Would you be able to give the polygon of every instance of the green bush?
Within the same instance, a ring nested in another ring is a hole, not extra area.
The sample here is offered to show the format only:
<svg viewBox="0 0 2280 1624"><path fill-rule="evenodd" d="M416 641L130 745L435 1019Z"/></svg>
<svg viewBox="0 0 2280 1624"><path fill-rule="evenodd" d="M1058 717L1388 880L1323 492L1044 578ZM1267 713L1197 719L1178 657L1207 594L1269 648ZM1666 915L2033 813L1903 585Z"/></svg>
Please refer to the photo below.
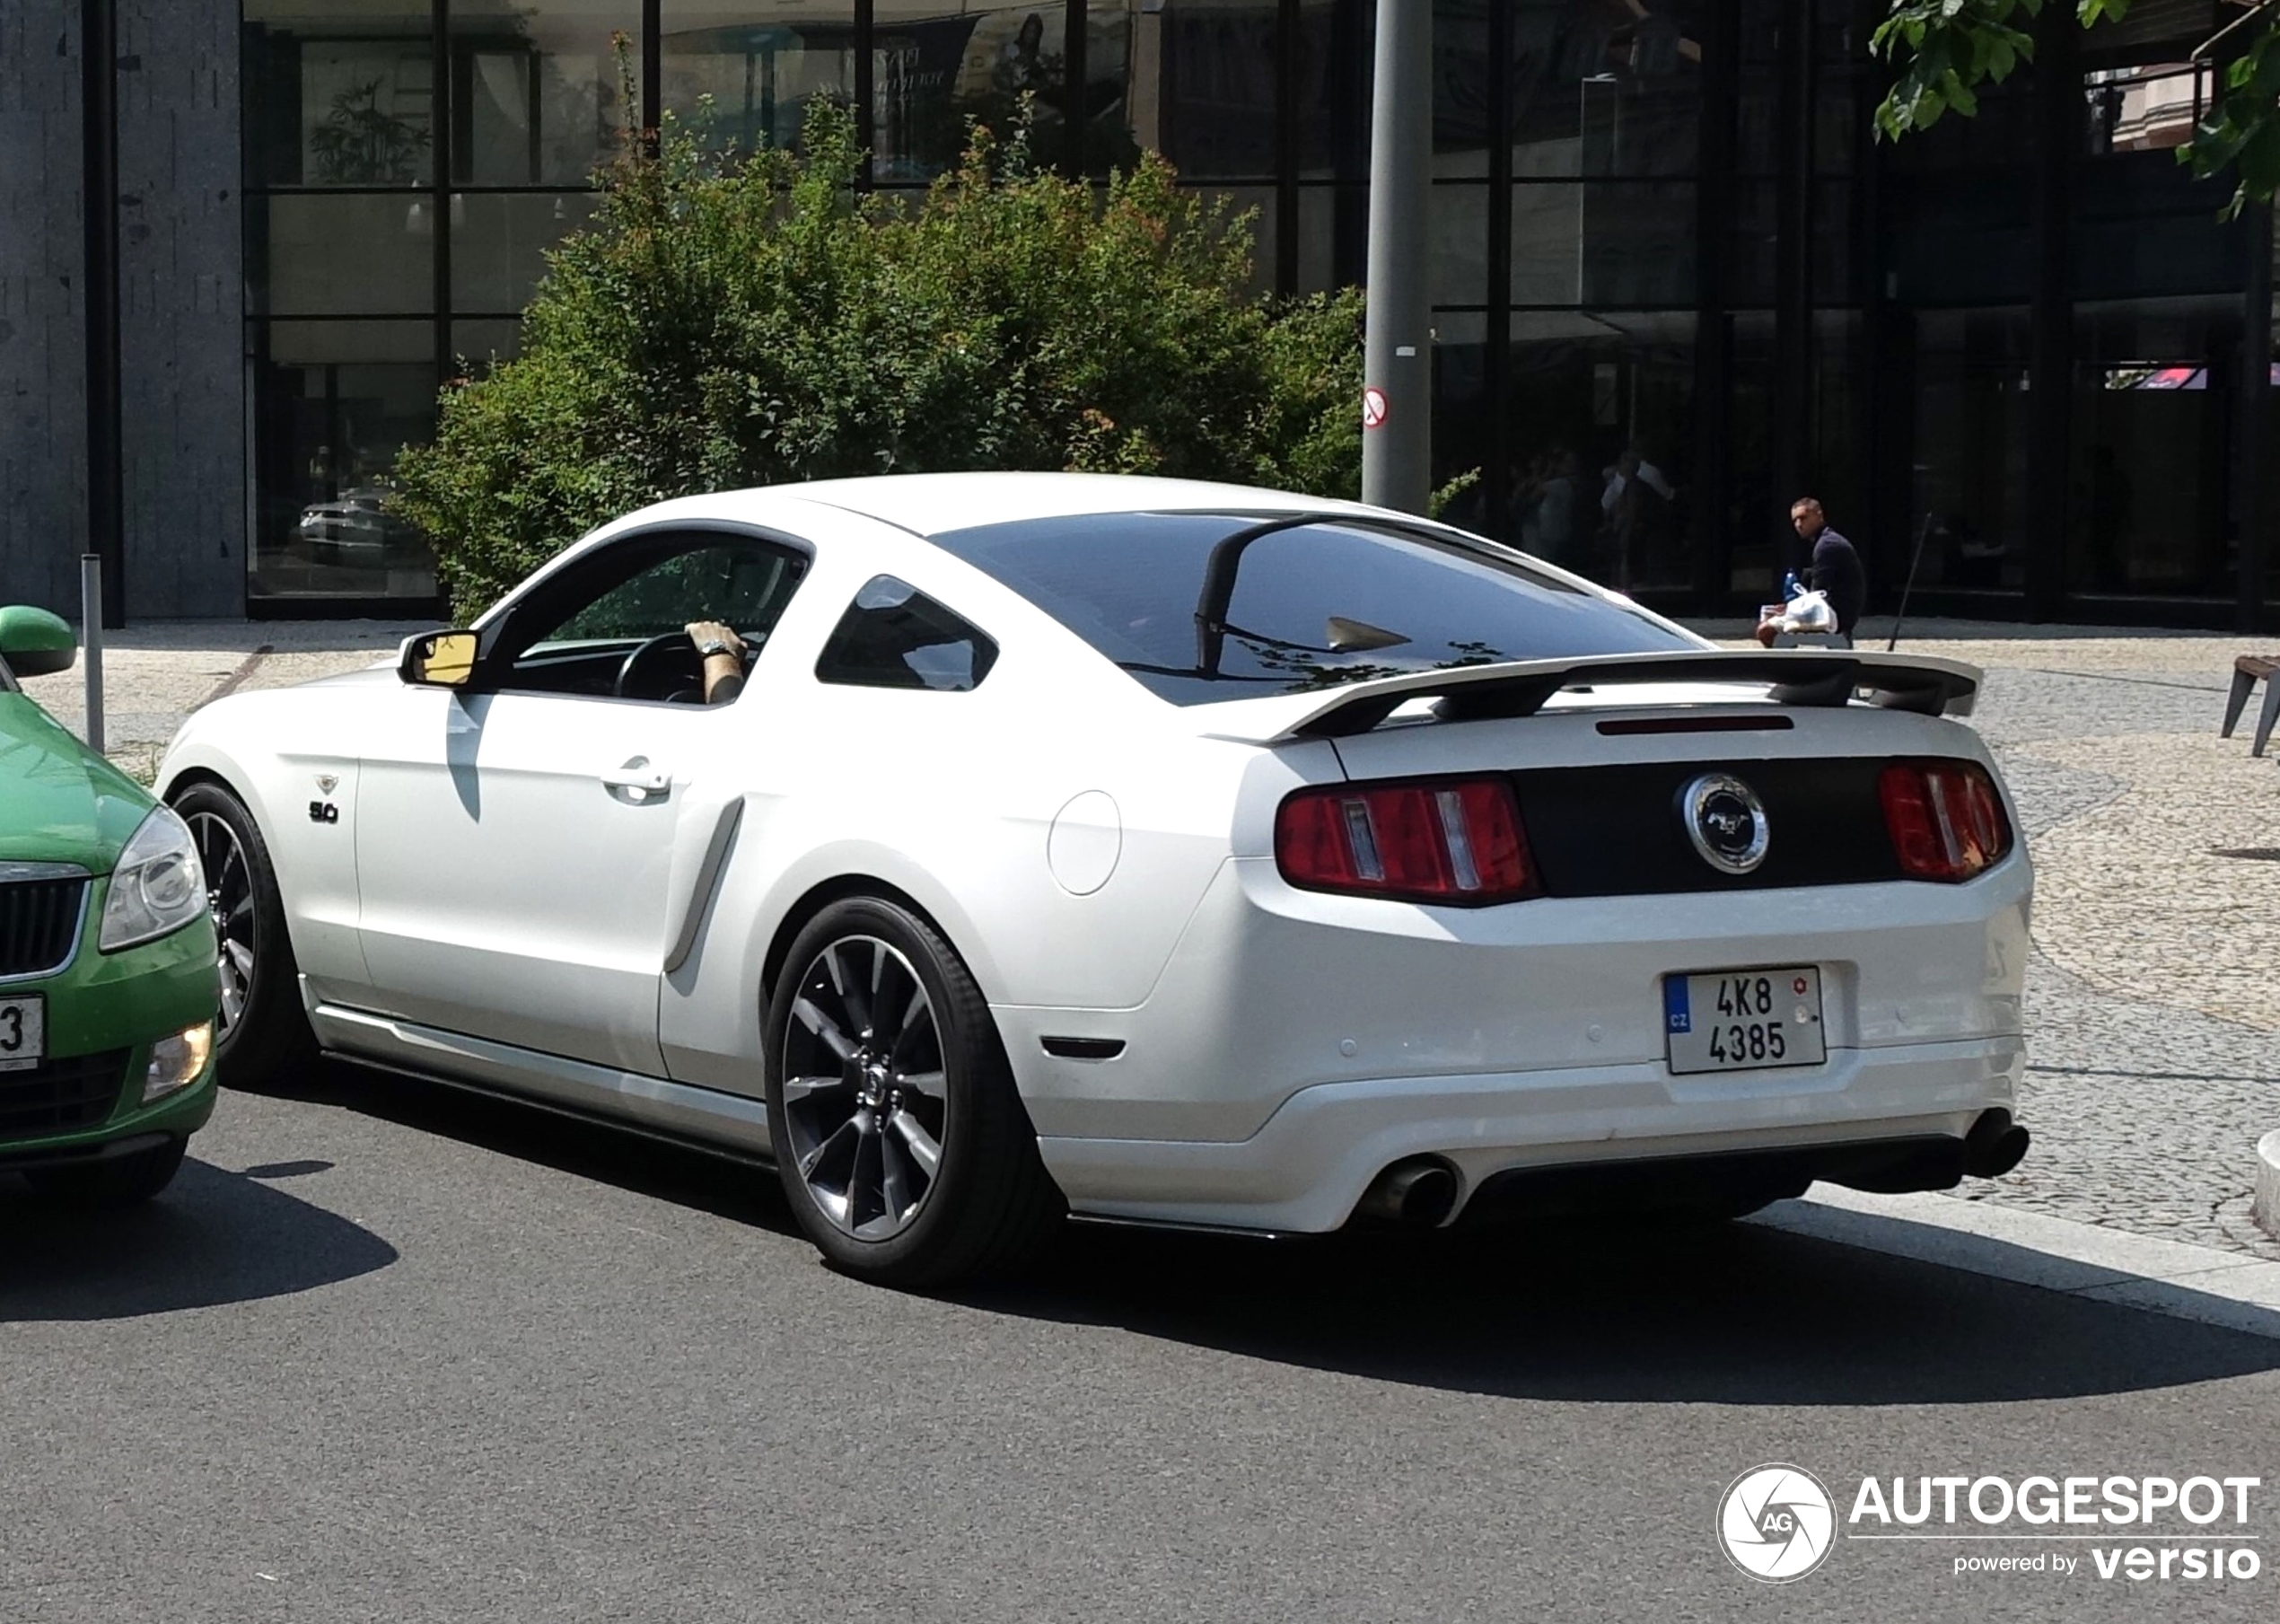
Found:
<svg viewBox="0 0 2280 1624"><path fill-rule="evenodd" d="M708 158L690 134L668 125L660 156L619 162L592 226L560 244L523 321L522 356L444 392L436 439L400 459L395 506L434 539L447 595L462 614L481 607L594 524L649 502L689 493L840 476L978 469L1143 471L1354 496L1358 483L1361 303L1355 293L1277 303L1250 296L1250 217L1178 188L1169 165L1147 157L1101 192L1034 168L1020 136L1002 145L977 127L962 163L916 200L855 192L860 156L848 111L820 101L810 111L800 151Z"/></svg>

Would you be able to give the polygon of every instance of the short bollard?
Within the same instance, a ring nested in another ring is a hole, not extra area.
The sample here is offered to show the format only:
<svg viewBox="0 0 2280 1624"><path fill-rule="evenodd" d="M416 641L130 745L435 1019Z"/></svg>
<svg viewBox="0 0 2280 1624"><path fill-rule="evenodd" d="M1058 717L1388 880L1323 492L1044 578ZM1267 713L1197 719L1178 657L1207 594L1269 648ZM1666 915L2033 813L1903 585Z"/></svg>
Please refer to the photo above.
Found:
<svg viewBox="0 0 2280 1624"><path fill-rule="evenodd" d="M104 733L102 668L101 557L96 553L83 553L81 557L82 631L85 704L84 739L89 748L101 754L105 751Z"/></svg>

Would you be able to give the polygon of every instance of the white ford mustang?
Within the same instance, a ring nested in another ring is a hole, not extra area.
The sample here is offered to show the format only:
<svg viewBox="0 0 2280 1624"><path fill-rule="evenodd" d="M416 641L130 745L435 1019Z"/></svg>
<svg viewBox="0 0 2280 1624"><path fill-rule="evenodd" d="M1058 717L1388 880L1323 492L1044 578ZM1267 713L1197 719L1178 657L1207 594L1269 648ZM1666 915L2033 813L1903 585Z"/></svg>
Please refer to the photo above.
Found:
<svg viewBox="0 0 2280 1624"><path fill-rule="evenodd" d="M1074 1214L1258 1231L1323 1232L1356 1220L1425 1225L1594 1201L1740 1213L1825 1179L1874 1190L1939 1188L2009 1170L2027 1143L2013 1121L2031 873L1969 710L1978 673L1954 663L1843 651L1727 652L1557 569L1444 526L1350 504L1186 482L1052 474L854 479L670 501L609 524L555 559L467 630L408 639L399 666L221 700L189 719L161 766L161 789L197 833L224 945L224 1075L254 1086L320 1049L773 1161L804 1228L837 1265L886 1280L938 1282L1018 1258Z"/></svg>

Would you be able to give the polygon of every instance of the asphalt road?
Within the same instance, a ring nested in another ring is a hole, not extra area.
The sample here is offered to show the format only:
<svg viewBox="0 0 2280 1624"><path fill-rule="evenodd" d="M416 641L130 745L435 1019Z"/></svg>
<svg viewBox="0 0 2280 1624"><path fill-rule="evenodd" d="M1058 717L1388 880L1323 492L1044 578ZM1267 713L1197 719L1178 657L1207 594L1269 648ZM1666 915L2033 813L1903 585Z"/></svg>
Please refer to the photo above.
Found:
<svg viewBox="0 0 2280 1624"><path fill-rule="evenodd" d="M380 1074L329 1067L296 1100L228 1094L173 1192L140 1214L72 1223L0 1192L0 1620L18 1621L465 1620L1178 1620L2273 1618L2280 1576L2198 1585L2023 1575L1951 1577L1952 1545L1840 1542L1820 1570L1778 1590L1740 1576L1714 1542L1716 1502L1736 1475L1767 1460L1806 1465L1845 1500L1863 1473L2261 1475L2257 1533L2280 1530L2280 1344L1746 1226L1691 1240L1554 1231L1443 1247L1267 1243L1084 1230L1038 1279L934 1300L858 1286L820 1267L762 1173Z"/></svg>

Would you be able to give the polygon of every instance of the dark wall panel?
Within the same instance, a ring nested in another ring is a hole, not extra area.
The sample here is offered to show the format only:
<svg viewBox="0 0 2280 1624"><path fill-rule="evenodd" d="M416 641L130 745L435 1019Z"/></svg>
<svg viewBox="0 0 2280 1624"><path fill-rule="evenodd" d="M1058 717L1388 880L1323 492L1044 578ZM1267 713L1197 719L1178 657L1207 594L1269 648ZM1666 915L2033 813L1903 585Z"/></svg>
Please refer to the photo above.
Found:
<svg viewBox="0 0 2280 1624"><path fill-rule="evenodd" d="M119 0L119 171L127 610L129 616L234 616L243 612L246 462L242 310L238 6L228 0Z"/></svg>
<svg viewBox="0 0 2280 1624"><path fill-rule="evenodd" d="M81 296L79 25L77 0L11 0L0 9L0 601L32 602L76 613L77 559L84 534L85 399Z"/></svg>
<svg viewBox="0 0 2280 1624"><path fill-rule="evenodd" d="M127 606L129 616L232 616L242 612L245 455L238 169L237 6L224 0L122 0L118 9L122 362ZM81 11L76 0L13 0L0 10L0 600L39 602L76 616L78 557L87 542L84 282L82 273Z"/></svg>

